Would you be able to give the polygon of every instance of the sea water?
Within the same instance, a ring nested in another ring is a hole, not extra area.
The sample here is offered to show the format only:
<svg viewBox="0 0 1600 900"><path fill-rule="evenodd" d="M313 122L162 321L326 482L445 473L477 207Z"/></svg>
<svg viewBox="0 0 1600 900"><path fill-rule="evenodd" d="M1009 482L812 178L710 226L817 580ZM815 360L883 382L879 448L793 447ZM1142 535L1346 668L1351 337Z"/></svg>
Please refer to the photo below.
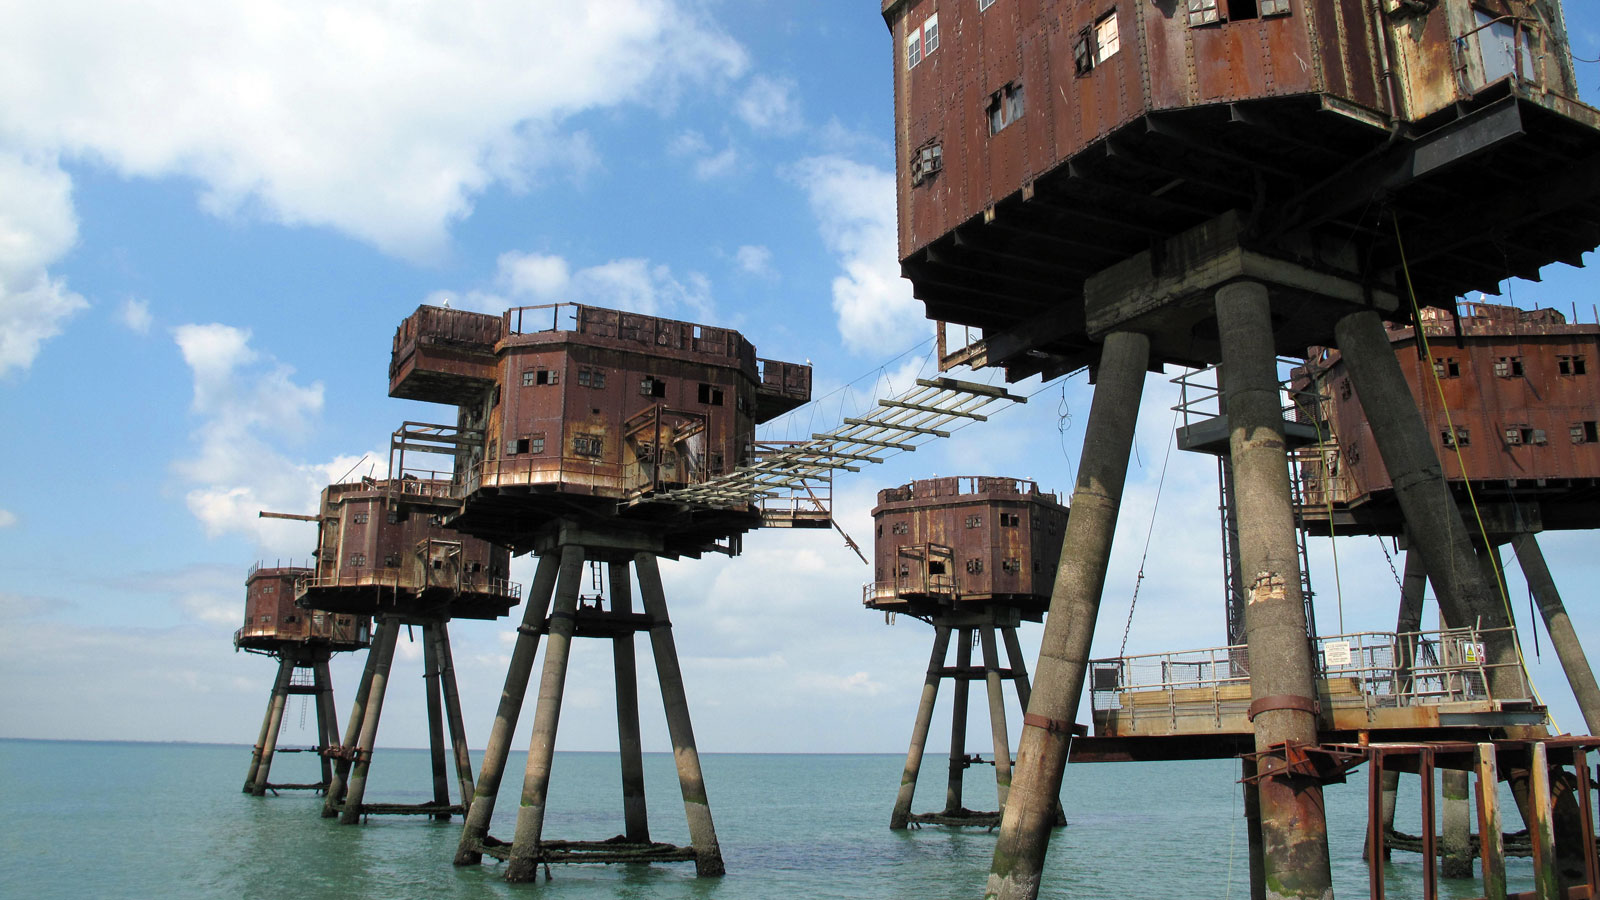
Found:
<svg viewBox="0 0 1600 900"><path fill-rule="evenodd" d="M257 798L241 792L251 750L246 746L0 740L0 898L414 898L475 897L664 900L682 898L851 898L855 900L934 900L981 897L996 837L986 829L933 827L895 832L887 827L903 765L902 755L703 755L704 775L728 875L719 879L696 879L692 864L553 866L553 880L513 886L502 881L502 864L457 868L450 864L462 825L411 817L375 817L356 827L320 818L321 796L304 791ZM1070 825L1052 836L1041 896L1080 898L1248 898L1246 843L1236 760L1069 765L1061 797ZM544 835L551 839L603 839L622 831L620 770L615 753L557 753ZM1367 897L1367 869L1360 857L1366 802L1365 775L1360 771L1325 792L1337 897ZM369 802L421 803L431 799L431 768L426 751L377 749L366 796ZM645 754L652 839L689 843L671 754ZM526 756L513 753L496 807L492 834L511 838ZM915 811L943 807L947 760L931 753L924 761ZM1420 896L1420 858L1397 852L1387 871L1388 897ZM274 782L312 782L320 776L312 754L280 754L271 772ZM993 769L967 769L966 806L994 809ZM1397 826L1417 832L1415 779L1403 780ZM1442 881L1444 898L1481 896L1473 880ZM1512 890L1531 888L1531 865L1510 861Z"/></svg>

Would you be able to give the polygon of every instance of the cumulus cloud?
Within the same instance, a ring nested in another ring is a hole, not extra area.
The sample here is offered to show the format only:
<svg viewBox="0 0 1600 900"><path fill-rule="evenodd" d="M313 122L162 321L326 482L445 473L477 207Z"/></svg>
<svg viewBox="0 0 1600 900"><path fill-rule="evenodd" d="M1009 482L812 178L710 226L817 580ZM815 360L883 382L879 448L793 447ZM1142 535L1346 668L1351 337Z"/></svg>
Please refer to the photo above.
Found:
<svg viewBox="0 0 1600 900"><path fill-rule="evenodd" d="M262 552L283 555L305 554L313 539L300 523L258 518L260 510L307 513L315 510L319 490L347 472L361 459L344 455L322 464L291 460L280 448L306 436L323 408L324 390L321 383L297 384L294 369L250 347L250 331L214 323L184 325L174 329L173 336L194 377L192 413L200 421L192 436L195 454L174 464L174 472L192 487L186 494L187 506L211 536L239 532L253 538Z"/></svg>
<svg viewBox="0 0 1600 900"><path fill-rule="evenodd" d="M739 247L735 254L735 260L740 268L744 272L766 278L775 277L776 273L772 267L772 251L764 245L745 245Z"/></svg>
<svg viewBox="0 0 1600 900"><path fill-rule="evenodd" d="M736 148L731 144L722 150L714 152L710 143L701 133L691 130L678 134L668 145L669 152L674 156L690 160L696 177L701 180L709 180L737 172L741 166L741 158Z"/></svg>
<svg viewBox="0 0 1600 900"><path fill-rule="evenodd" d="M844 273L833 279L832 294L840 333L847 348L858 353L880 353L884 347L904 347L932 330L920 303L913 298L910 284L899 277L893 173L836 156L808 157L789 169L788 176L805 191L825 245L837 258Z"/></svg>
<svg viewBox="0 0 1600 900"><path fill-rule="evenodd" d="M734 106L736 113L753 130L781 135L796 133L804 127L797 85L792 79L776 79L761 75L753 76Z"/></svg>
<svg viewBox="0 0 1600 900"><path fill-rule="evenodd" d="M5 528L14 526L18 520L17 516L8 510L0 509L0 528Z"/></svg>
<svg viewBox="0 0 1600 900"><path fill-rule="evenodd" d="M470 14L451 4L396 4L375 0L223 0L206 4L151 0L140 3L101 5L23 4L9 10L0 37L0 133L32 152L92 159L127 177L191 177L202 186L202 204L212 212L336 228L393 253L416 257L438 253L450 225L470 213L474 198L496 182L517 188L553 169L581 170L595 162L591 141L571 121L581 113L635 103L668 107L686 86L724 83L742 75L748 63L743 49L682 0L506 0L475 4Z"/></svg>
<svg viewBox="0 0 1600 900"><path fill-rule="evenodd" d="M497 282L509 295L512 301L522 303L576 302L649 314L704 321L714 317L710 281L703 274L691 272L680 278L666 264L654 264L644 258L625 258L575 270L560 256L531 253L509 252L499 257Z"/></svg>
<svg viewBox="0 0 1600 900"><path fill-rule="evenodd" d="M86 299L66 288L65 281L51 276L46 269L68 251L77 239L77 221L72 209L70 178L51 160L26 159L13 153L0 152L0 375L30 368L45 341L61 333L67 319L88 306Z"/></svg>
<svg viewBox="0 0 1600 900"><path fill-rule="evenodd" d="M140 299L130 297L125 300L120 309L119 315L123 325L133 332L142 335L148 334L153 321L148 302Z"/></svg>

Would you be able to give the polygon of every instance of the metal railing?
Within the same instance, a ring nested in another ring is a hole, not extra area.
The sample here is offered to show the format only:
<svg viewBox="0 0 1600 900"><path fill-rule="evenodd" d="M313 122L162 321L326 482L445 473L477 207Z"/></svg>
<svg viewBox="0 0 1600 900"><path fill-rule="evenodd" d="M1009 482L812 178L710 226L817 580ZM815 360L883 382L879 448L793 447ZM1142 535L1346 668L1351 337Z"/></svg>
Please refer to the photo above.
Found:
<svg viewBox="0 0 1600 900"><path fill-rule="evenodd" d="M417 579L401 568L362 569L354 573L342 573L335 575L307 574L297 578L295 586L297 599L311 590L353 588L385 588L397 591L415 591L433 588L445 588L462 593L478 593L515 598L521 598L521 584L505 578L464 572L448 583L431 575L431 570L425 570L423 579Z"/></svg>
<svg viewBox="0 0 1600 900"><path fill-rule="evenodd" d="M906 596L947 598L955 598L959 592L954 576L933 574L918 580L922 583L912 583L909 579L904 581L876 581L863 584L863 605L870 605L875 602L891 601Z"/></svg>
<svg viewBox="0 0 1600 900"><path fill-rule="evenodd" d="M1506 702L1525 703L1534 700L1526 674L1519 662L1491 663L1485 658L1484 637L1506 633L1512 629L1457 628L1403 633L1363 632L1321 637L1315 642L1320 670L1324 673L1330 700L1335 707L1394 708L1469 702L1496 708ZM1121 710L1129 716L1153 715L1174 721L1198 717L1219 721L1223 715L1242 715L1250 704L1248 647L1243 644L1094 660L1090 664L1091 705L1094 711ZM1490 690L1492 672L1501 668L1513 669L1517 675L1509 694L1495 695Z"/></svg>

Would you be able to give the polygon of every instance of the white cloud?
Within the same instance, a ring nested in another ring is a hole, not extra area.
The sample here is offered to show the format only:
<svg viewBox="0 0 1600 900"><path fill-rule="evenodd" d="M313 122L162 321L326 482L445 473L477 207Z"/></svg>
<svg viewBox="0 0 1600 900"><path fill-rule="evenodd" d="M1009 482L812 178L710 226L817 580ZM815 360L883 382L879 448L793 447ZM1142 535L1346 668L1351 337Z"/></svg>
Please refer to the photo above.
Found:
<svg viewBox="0 0 1600 900"><path fill-rule="evenodd" d="M250 332L215 323L183 325L174 330L174 338L194 376L194 397L191 408L200 423L193 433L196 455L174 463L174 471L191 486L185 502L212 537L233 531L251 536L263 553L291 556L308 553L315 538L302 523L258 518L259 510L313 513L321 489L344 475L359 462L359 456L341 456L324 463L290 460L280 448L307 435L323 407L324 391L320 382L305 386L296 383L293 369L249 347Z"/></svg>
<svg viewBox="0 0 1600 900"><path fill-rule="evenodd" d="M805 190L825 244L838 258L844 273L833 280L833 304L845 346L858 353L881 353L884 348L905 347L931 331L920 303L913 298L910 284L899 276L893 174L834 155L805 159L790 169L789 176Z"/></svg>
<svg viewBox="0 0 1600 900"><path fill-rule="evenodd" d="M673 156L692 160L694 175L701 180L707 180L735 173L741 168L741 158L736 148L731 144L719 152L714 152L708 140L700 132L689 130L676 135L667 147Z"/></svg>
<svg viewBox="0 0 1600 900"><path fill-rule="evenodd" d="M127 328L136 333L142 335L148 334L153 321L148 302L137 298L130 297L125 300L120 310L120 317L122 322Z"/></svg>
<svg viewBox="0 0 1600 900"><path fill-rule="evenodd" d="M0 509L0 528L5 528L14 526L18 520L17 516L8 510Z"/></svg>
<svg viewBox="0 0 1600 900"><path fill-rule="evenodd" d="M745 245L739 247L735 254L735 259L740 268L747 273L767 278L775 277L776 273L772 266L772 251L764 245Z"/></svg>
<svg viewBox="0 0 1600 900"><path fill-rule="evenodd" d="M0 375L30 368L43 343L61 332L67 319L89 305L81 296L69 290L63 281L50 276L46 269L69 250L77 239L77 222L71 206L71 179L53 162L38 162L0 151Z"/></svg>
<svg viewBox="0 0 1600 900"><path fill-rule="evenodd" d="M497 282L515 302L547 303L552 302L575 302L656 315L702 321L715 318L710 282L703 274L692 272L680 278L666 265L639 258L618 259L574 271L566 260L558 256L509 252L499 257Z"/></svg>
<svg viewBox="0 0 1600 900"><path fill-rule="evenodd" d="M517 188L552 168L582 169L596 162L588 136L570 124L579 113L633 103L671 105L685 85L715 84L739 77L748 63L744 49L680 0L506 0L475 5L470 15L449 4L398 4L372 0L254 0L196 4L172 0L84 7L27 3L8 10L0 39L0 133L30 151L91 159L129 177L191 176L203 186L202 204L220 214L244 213L283 223L331 226L398 255L425 256L439 252L449 226L469 213L475 197L496 182Z"/></svg>
<svg viewBox="0 0 1600 900"><path fill-rule="evenodd" d="M795 133L804 127L796 83L791 79L775 79L760 75L755 75L735 105L736 114L753 130L783 135Z"/></svg>

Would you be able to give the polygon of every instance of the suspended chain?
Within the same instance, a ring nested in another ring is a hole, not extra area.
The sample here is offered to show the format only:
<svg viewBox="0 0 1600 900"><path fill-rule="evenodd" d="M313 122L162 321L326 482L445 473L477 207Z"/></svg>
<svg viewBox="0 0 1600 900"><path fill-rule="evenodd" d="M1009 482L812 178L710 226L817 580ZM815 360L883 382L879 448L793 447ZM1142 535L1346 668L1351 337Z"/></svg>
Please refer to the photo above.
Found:
<svg viewBox="0 0 1600 900"><path fill-rule="evenodd" d="M852 463L881 463L891 451L913 451L921 444L937 438L948 438L952 430L973 422L987 421L989 410L996 404L1025 403L1027 398L994 386L943 377L917 380L916 387L892 399L877 401L879 407L862 418L844 418L844 425L799 444L780 447L764 454L748 465L703 483L648 495L633 502L664 500L716 507L744 507L762 498L807 491L815 484L829 481L836 470L856 472L861 469Z"/></svg>

